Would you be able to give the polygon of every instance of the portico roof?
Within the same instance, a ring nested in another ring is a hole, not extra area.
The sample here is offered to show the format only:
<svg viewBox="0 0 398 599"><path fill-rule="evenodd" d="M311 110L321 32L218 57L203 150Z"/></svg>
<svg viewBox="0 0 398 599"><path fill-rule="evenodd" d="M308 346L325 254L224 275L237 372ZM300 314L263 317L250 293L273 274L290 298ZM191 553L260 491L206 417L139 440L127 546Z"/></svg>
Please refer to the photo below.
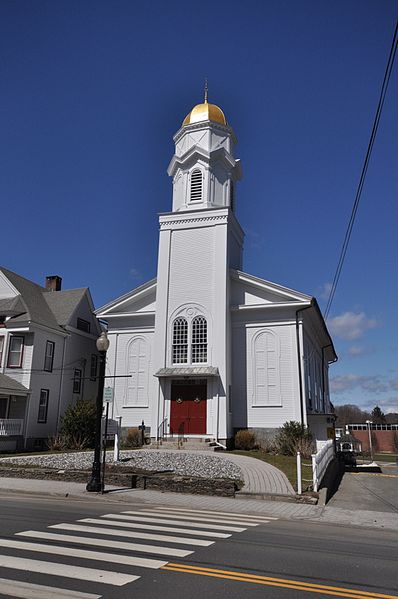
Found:
<svg viewBox="0 0 398 599"><path fill-rule="evenodd" d="M29 389L17 381L6 375L0 373L0 393L8 395L22 395L26 396L30 393Z"/></svg>
<svg viewBox="0 0 398 599"><path fill-rule="evenodd" d="M219 375L219 371L217 367L208 366L204 366L200 367L198 366L194 367L176 367L162 368L153 375L159 378L167 378L174 377L172 378L183 377L196 377L217 376Z"/></svg>

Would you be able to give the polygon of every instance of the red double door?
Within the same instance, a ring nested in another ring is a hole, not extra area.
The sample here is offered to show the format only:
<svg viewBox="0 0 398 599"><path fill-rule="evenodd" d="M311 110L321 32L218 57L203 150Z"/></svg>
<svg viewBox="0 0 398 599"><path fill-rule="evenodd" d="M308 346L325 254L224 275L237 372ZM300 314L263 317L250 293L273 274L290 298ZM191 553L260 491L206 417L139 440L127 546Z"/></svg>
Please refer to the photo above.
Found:
<svg viewBox="0 0 398 599"><path fill-rule="evenodd" d="M206 383L193 384L181 383L172 383L171 388L171 404L170 427L170 433L182 435L193 434L206 434L206 413L207 387Z"/></svg>

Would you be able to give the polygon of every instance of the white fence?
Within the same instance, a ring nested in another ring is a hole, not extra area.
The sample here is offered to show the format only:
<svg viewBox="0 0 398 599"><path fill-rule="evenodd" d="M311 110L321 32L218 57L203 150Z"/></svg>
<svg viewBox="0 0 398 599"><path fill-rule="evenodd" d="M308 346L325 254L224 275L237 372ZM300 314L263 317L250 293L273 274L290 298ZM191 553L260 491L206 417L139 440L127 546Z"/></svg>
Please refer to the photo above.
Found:
<svg viewBox="0 0 398 599"><path fill-rule="evenodd" d="M23 427L23 419L0 419L0 436L11 436L22 435Z"/></svg>
<svg viewBox="0 0 398 599"><path fill-rule="evenodd" d="M313 490L317 492L320 484L328 466L331 461L335 455L335 449L333 440L327 440L321 448L317 453L312 455L313 484Z"/></svg>

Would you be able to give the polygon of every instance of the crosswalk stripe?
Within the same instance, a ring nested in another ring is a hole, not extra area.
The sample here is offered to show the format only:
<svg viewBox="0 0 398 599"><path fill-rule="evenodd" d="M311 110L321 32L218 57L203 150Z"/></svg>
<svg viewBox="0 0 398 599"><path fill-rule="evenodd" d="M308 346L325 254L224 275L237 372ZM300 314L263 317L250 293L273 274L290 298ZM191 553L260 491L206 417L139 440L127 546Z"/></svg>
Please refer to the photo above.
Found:
<svg viewBox="0 0 398 599"><path fill-rule="evenodd" d="M83 537L71 535L67 535L30 530L16 533L16 535L32 538L38 538L42 539L60 541L79 544L93 545L98 546L99 544L103 547L115 548L160 555L171 556L185 557L192 554L194 552L173 548L163 547L157 546L123 542L119 541L111 541L88 537Z"/></svg>
<svg viewBox="0 0 398 599"><path fill-rule="evenodd" d="M191 528L211 528L212 530L234 532L242 532L246 530L246 528L242 527L231 526L201 523L195 522L182 522L179 520L172 520L164 518L159 518L142 516L124 515L122 514L128 514L131 512L125 512L116 517L119 517L117 518L133 521L164 524L183 525L187 526ZM102 517L109 518L113 516L110 514L106 514Z"/></svg>
<svg viewBox="0 0 398 599"><path fill-rule="evenodd" d="M140 577L122 573L63 564L36 560L4 555L0 555L0 567L59 576L117 586L122 586L138 579Z"/></svg>
<svg viewBox="0 0 398 599"><path fill-rule="evenodd" d="M258 522L265 523L271 520L276 520L280 519L276 517L257 515L252 515L229 512L227 513L209 510L200 509L200 514L213 515L220 516L224 518L243 518ZM162 512L166 511L174 513L174 512L188 514L193 514L197 516L198 510L194 510L190 509L174 507L158 506L156 509Z"/></svg>
<svg viewBox="0 0 398 599"><path fill-rule="evenodd" d="M195 521L204 523L206 522L220 524L231 524L231 521L220 518L202 517L195 514ZM126 511L122 513L129 514L141 514L147 516L158 515L158 512L155 510L141 510L137 512L135 511ZM255 527L259 524L252 522L234 521L233 523L238 525L248 527ZM182 515L178 514L178 517L181 520L192 520L192 515ZM172 518L177 516L176 514L167 514L162 512L161 516L165 518ZM205 524L202 525L205 526Z"/></svg>
<svg viewBox="0 0 398 599"><path fill-rule="evenodd" d="M101 595L94 594L53 587L14 580L0 578L0 590L3 595L7 595L14 598L21 599L54 599L55 596L58 599L100 599Z"/></svg>
<svg viewBox="0 0 398 599"><path fill-rule="evenodd" d="M27 542L9 539L0 539L0 546L4 547L43 553L66 556L99 561L105 561L109 563L116 563L154 569L158 569L168 563L166 561L109 553L84 550L70 547L36 543Z"/></svg>
<svg viewBox="0 0 398 599"><path fill-rule="evenodd" d="M179 537L164 535L141 533L123 530L102 528L92 526L88 526L65 523L58 524L49 526L52 529L61 529L79 532L86 532L96 534L117 536L134 537L134 539L142 539L160 541L190 545L203 546L209 546L215 543L214 542L200 539L192 539L185 537ZM109 523L115 525L115 522L109 521Z"/></svg>
<svg viewBox="0 0 398 599"><path fill-rule="evenodd" d="M92 524L102 524L106 526L111 525L131 529L136 529L153 530L161 532L169 532L194 535L219 539L223 539L231 537L231 534L211 531L197 530L193 530L185 528L180 528L163 526L146 524L134 522L118 521L120 517L118 514L108 514L108 518L114 518L109 520L92 518L84 518L77 521Z"/></svg>

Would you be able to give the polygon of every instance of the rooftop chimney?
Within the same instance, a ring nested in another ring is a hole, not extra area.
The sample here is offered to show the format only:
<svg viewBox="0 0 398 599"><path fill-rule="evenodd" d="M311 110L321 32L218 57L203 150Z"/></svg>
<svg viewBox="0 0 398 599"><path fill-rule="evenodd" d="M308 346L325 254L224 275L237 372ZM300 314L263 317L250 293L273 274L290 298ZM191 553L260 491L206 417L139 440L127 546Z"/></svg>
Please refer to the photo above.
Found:
<svg viewBox="0 0 398 599"><path fill-rule="evenodd" d="M47 291L60 291L61 289L62 282L62 278L56 275L52 275L54 276L46 276L46 280L45 285Z"/></svg>

